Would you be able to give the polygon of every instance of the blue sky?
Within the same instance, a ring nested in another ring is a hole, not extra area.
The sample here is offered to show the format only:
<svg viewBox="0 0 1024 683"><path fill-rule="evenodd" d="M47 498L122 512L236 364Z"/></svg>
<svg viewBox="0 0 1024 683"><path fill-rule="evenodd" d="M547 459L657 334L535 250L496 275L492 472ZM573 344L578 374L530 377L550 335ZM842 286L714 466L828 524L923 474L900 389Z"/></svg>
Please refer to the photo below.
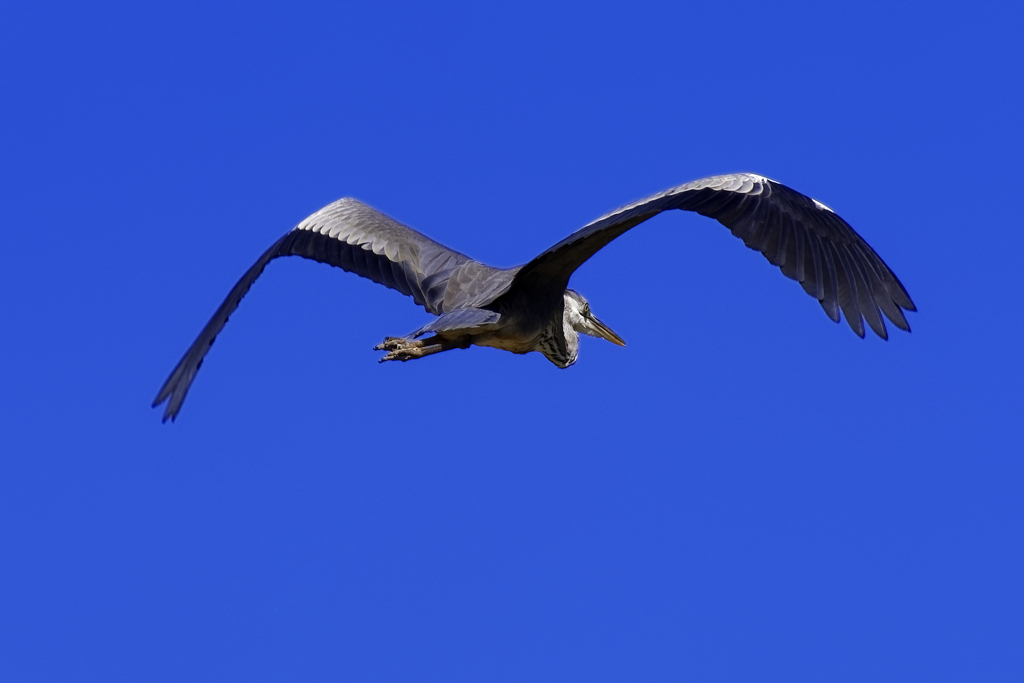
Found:
<svg viewBox="0 0 1024 683"><path fill-rule="evenodd" d="M4 325L0 400L0 666L6 680L657 681L1015 681L1024 678L1024 469L1020 419L1020 187L1024 12L1014 3L678 3L459 5L306 3L36 4L0 9L0 177L9 257L0 272ZM272 262L212 348L176 424L162 424L151 398L231 286L268 245L308 214L342 196L354 196L456 249L499 267L520 264L609 209L689 179L733 171L758 171L825 202L848 220L894 269L918 305L910 333L861 340L713 220L673 212L633 230L586 263L571 281L628 347L584 338L578 364L563 372L542 357L471 348L411 363L378 364L374 344L429 320L409 299L358 277L298 258Z"/></svg>

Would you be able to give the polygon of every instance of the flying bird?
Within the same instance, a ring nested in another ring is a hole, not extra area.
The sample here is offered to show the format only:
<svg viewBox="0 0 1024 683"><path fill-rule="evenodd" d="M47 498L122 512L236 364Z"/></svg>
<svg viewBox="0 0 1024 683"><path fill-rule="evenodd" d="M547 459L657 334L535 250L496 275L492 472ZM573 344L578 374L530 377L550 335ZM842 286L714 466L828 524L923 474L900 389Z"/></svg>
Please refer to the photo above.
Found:
<svg viewBox="0 0 1024 683"><path fill-rule="evenodd" d="M625 342L593 314L586 298L568 287L572 274L592 255L628 230L668 209L690 210L719 221L816 299L832 321L840 321L840 310L855 334L864 337L864 321L879 337L888 338L882 314L901 330L910 331L904 312L917 310L905 288L873 249L833 209L774 180L750 172L709 177L686 183L617 209L581 228L522 266L505 269L491 267L444 246L355 199L343 198L313 213L273 244L242 276L169 376L153 402L154 407L168 401L163 420L175 419L206 353L234 310L270 261L281 256L299 256L338 267L406 294L437 318L405 337L387 337L374 349L387 352L379 361L406 361L473 345L494 347L518 354L539 351L559 368L567 368L578 360L579 332L625 346Z"/></svg>

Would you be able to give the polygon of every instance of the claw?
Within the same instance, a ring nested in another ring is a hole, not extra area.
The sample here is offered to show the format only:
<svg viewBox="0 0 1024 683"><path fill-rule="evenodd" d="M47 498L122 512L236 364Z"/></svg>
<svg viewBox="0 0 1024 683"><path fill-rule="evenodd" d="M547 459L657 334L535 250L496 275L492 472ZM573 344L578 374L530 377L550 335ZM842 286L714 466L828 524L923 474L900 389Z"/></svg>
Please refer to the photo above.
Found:
<svg viewBox="0 0 1024 683"><path fill-rule="evenodd" d="M373 348L377 351L389 351L379 362L395 360L406 361L420 356L417 352L423 343L414 340L398 337L386 337L382 343Z"/></svg>
<svg viewBox="0 0 1024 683"><path fill-rule="evenodd" d="M453 347L440 343L427 344L427 342L438 339L434 336L427 340L413 339L398 337L386 337L382 343L376 346L375 350L389 352L378 362L395 361L406 361L424 357Z"/></svg>
<svg viewBox="0 0 1024 683"><path fill-rule="evenodd" d="M398 337L386 337L381 344L377 345L373 350L379 350L394 351L414 346L418 346L418 344L412 340Z"/></svg>

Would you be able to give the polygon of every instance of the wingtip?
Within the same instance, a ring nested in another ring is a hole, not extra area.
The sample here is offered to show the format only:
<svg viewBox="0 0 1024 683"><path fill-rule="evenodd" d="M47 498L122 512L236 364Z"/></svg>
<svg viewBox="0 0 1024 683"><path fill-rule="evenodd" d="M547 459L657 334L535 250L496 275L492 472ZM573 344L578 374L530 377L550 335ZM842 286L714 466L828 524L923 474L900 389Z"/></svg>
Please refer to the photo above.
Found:
<svg viewBox="0 0 1024 683"><path fill-rule="evenodd" d="M162 390L153 402L151 406L153 408L157 408L165 402L169 402L161 418L161 422L165 423L169 420L173 423L177 415L177 411L171 409L174 403L172 395L166 393Z"/></svg>

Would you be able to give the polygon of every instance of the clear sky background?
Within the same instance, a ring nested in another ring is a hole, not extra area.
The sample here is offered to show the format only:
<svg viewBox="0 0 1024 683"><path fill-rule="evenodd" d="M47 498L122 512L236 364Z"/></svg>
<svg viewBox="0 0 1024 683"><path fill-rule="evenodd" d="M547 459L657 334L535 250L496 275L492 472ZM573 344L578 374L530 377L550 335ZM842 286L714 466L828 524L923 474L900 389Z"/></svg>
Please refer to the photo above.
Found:
<svg viewBox="0 0 1024 683"><path fill-rule="evenodd" d="M9 3L0 13L0 189L7 258L0 272L3 317L0 422L0 667L4 681L1024 681L1024 440L1021 435L1021 186L1024 13L1019 3L502 3L67 3ZM728 171L758 171L825 202L849 221L894 269L918 304L911 332L861 340L715 221L673 211L637 228L588 261L571 282L629 346L584 338L578 365L560 371L542 357L471 348L415 362L378 365L374 345L430 319L406 297L340 270L295 258L273 262L219 337L174 425L149 406L158 388L235 281L266 247L305 216L341 196L355 196L452 247L496 266L519 265L605 211L680 182Z"/></svg>

